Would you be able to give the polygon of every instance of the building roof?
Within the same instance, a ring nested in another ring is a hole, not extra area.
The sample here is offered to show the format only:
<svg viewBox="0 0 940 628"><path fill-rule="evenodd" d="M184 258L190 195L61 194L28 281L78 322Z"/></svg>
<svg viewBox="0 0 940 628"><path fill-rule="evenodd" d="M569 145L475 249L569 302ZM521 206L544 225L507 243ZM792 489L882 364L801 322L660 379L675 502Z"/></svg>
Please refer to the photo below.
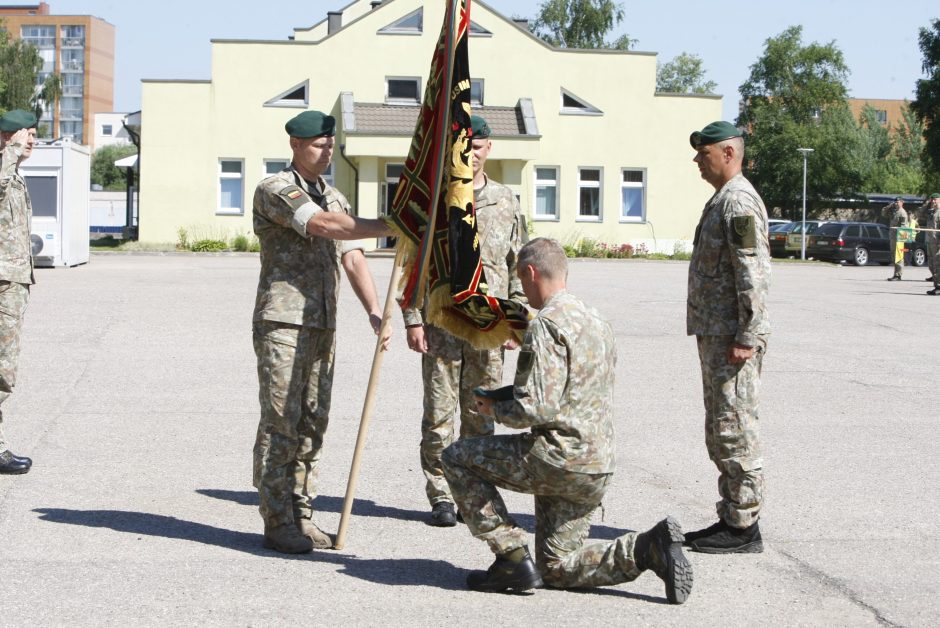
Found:
<svg viewBox="0 0 940 628"><path fill-rule="evenodd" d="M397 105L354 102L354 122L346 126L345 131L349 133L373 135L413 135L420 110L420 106ZM517 136L530 136L538 133L527 132L525 119L521 104L514 107L504 106L490 106L474 108L474 114L483 116L487 121L494 136L512 137Z"/></svg>

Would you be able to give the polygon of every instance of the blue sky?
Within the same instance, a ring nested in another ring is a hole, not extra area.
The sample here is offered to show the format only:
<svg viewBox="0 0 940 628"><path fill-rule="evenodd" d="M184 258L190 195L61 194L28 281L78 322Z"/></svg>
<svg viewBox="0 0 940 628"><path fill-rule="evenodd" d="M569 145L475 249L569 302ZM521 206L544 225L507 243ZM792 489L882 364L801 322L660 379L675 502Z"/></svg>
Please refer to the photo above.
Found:
<svg viewBox="0 0 940 628"><path fill-rule="evenodd" d="M731 120L737 115L738 87L746 79L766 40L792 25L804 26L804 42L837 42L852 72L849 79L850 95L866 98L911 98L915 80L922 77L917 31L940 16L938 0L878 0L789 0L785 2L660 0L650 1L626 0L626 18L614 34L626 33L639 40L635 50L657 52L661 63L684 51L699 55L704 61L708 78L716 82L724 99L724 117ZM209 79L211 38L285 39L295 27L306 27L323 20L327 11L342 9L351 0L313 0L290 3L238 0L47 0L54 14L92 14L117 26L115 111L131 111L140 108L140 79ZM506 16L534 17L542 0L483 0Z"/></svg>

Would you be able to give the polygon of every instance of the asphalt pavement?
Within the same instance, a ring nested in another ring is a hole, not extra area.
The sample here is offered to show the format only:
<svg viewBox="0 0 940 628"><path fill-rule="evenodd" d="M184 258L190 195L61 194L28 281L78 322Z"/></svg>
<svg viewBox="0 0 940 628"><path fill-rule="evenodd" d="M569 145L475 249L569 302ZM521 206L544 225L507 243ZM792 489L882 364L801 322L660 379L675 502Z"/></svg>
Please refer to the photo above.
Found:
<svg viewBox="0 0 940 628"><path fill-rule="evenodd" d="M886 282L891 269L775 262L770 302L773 332L765 360L761 409L767 491L762 523L764 554L721 556L690 554L695 578L691 597L683 606L666 605L661 581L651 573L616 587L575 592L540 590L528 595L487 595L464 590L468 570L487 568L492 554L463 527L429 528L418 453L421 395L419 357L406 349L400 314L395 312L393 347L384 360L345 549L288 557L262 548L257 496L251 485L251 451L259 413L251 325L259 258L250 254L93 254L90 264L68 269L39 269L27 314L16 393L3 405L4 429L18 454L34 457L30 474L0 478L0 626L391 625L870 626L929 626L940 618L940 577L937 572L940 469L940 298L925 296L927 270L907 268L903 282ZM572 261L568 288L601 310L613 322L619 351L616 415L618 471L590 536L610 540L628 530L644 530L671 513L689 530L713 523L717 475L705 452L700 377L694 340L685 335L686 262ZM317 522L331 533L337 529L374 346L365 315L345 281L341 297L332 416L321 467ZM505 501L523 526L533 529L532 497L508 494ZM393 263L389 258L371 258L382 300Z"/></svg>

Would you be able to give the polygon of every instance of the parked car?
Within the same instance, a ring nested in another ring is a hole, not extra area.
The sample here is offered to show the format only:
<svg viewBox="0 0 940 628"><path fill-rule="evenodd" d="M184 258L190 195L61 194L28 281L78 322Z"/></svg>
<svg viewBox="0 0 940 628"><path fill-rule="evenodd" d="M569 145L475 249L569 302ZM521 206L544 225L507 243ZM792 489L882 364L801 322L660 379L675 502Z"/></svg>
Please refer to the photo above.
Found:
<svg viewBox="0 0 940 628"><path fill-rule="evenodd" d="M791 250L787 249L788 236L794 233L799 233L802 228L802 221L794 221L773 227L772 226L769 235L771 257L787 257L795 253ZM814 221L806 221L807 231L811 234L822 222L813 220ZM796 240L796 252L800 252L800 245L799 240Z"/></svg>
<svg viewBox="0 0 940 628"><path fill-rule="evenodd" d="M768 226L770 230L776 225L789 224L791 221L784 219L780 219L768 218Z"/></svg>
<svg viewBox="0 0 940 628"><path fill-rule="evenodd" d="M889 232L886 226L876 223L852 222L829 222L818 227L814 233L807 236L807 256L815 259L831 261L848 261L860 266L873 262L885 264L892 262L892 251L889 245Z"/></svg>
<svg viewBox="0 0 940 628"><path fill-rule="evenodd" d="M918 267L922 267L927 265L928 257L926 243L925 239L926 231L918 231L917 235L913 243L906 244L907 253L905 255L905 261L910 265Z"/></svg>

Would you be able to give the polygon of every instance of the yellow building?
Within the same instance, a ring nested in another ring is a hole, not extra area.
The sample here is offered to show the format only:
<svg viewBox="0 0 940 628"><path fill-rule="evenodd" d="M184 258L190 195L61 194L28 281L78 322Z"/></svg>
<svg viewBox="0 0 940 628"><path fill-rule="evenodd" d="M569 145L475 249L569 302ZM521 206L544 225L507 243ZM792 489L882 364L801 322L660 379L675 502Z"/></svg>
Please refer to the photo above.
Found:
<svg viewBox="0 0 940 628"><path fill-rule="evenodd" d="M909 104L909 100L889 99L872 99L850 98L847 101L854 118L860 121L864 107L868 105L874 109L876 120L893 134L897 131L898 127L903 124L904 116Z"/></svg>
<svg viewBox="0 0 940 628"><path fill-rule="evenodd" d="M180 228L191 237L227 238L251 231L251 199L256 182L287 164L290 154L284 123L303 109L320 109L337 117L337 149L328 179L349 198L359 215L371 218L386 212L408 150L429 69L431 53L440 32L445 3L416 0L356 1L284 41L213 40L211 79L203 81L149 80L143 81L140 204L140 240L154 242L176 242ZM487 164L488 175L515 190L535 232L571 244L584 236L612 244L630 243L669 253L689 244L701 209L713 190L699 177L688 141L689 133L722 116L719 96L656 94L656 53L554 49L479 0L473 0L469 46L473 107L492 125L494 146Z"/></svg>

